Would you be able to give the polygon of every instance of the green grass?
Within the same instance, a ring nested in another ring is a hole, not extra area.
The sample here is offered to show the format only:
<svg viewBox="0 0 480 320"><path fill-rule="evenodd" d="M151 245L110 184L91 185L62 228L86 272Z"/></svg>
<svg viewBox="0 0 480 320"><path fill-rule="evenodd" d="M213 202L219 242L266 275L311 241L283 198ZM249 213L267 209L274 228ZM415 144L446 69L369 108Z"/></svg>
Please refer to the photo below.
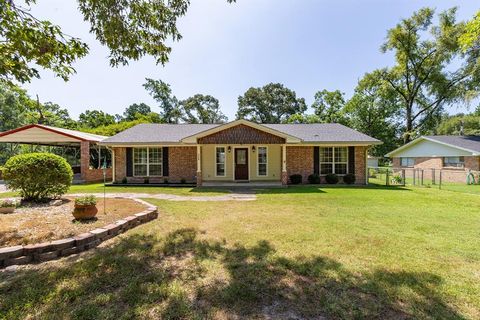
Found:
<svg viewBox="0 0 480 320"><path fill-rule="evenodd" d="M107 193L146 193L150 194L159 193L187 196L211 196L220 195L230 192L227 190L208 188L177 187L157 187L147 186L143 187L129 186L110 186L105 188ZM88 184L72 185L68 193L103 193L104 191L103 183L94 183L92 184ZM0 198L17 196L18 194L14 192L9 192L5 193L0 193Z"/></svg>
<svg viewBox="0 0 480 320"><path fill-rule="evenodd" d="M263 190L253 202L179 202L148 200L160 207L160 219L130 231L108 245L86 255L83 260L58 262L37 268L0 274L0 319L49 318L88 319L143 319L266 318L297 318L374 319L480 319L480 209L480 196L428 188L342 187L321 188L304 186L285 189Z"/></svg>

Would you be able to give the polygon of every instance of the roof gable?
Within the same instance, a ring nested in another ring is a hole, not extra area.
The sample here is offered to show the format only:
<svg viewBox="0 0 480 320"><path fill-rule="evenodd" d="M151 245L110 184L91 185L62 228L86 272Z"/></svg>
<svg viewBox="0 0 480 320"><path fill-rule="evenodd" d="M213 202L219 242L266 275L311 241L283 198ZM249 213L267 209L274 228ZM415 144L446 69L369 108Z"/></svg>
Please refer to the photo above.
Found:
<svg viewBox="0 0 480 320"><path fill-rule="evenodd" d="M297 143L301 142L301 139L269 127L265 125L255 123L242 119L221 125L215 127L196 134L182 139L182 142L189 143L196 143L200 139L225 130L238 126L249 127L257 130L258 131L262 132L282 138L288 143Z"/></svg>
<svg viewBox="0 0 480 320"><path fill-rule="evenodd" d="M65 143L85 141L98 142L104 140L105 136L96 135L79 131L60 128L37 124L33 124L0 133L0 142L25 143Z"/></svg>
<svg viewBox="0 0 480 320"><path fill-rule="evenodd" d="M251 143L256 144L284 144L286 139L282 137L272 134L244 124L238 124L238 125L221 130L213 133L209 135L198 138L197 141L200 144L247 144Z"/></svg>
<svg viewBox="0 0 480 320"><path fill-rule="evenodd" d="M480 139L475 138L473 139L468 139L468 137L456 136L422 136L394 150L386 155L388 157L425 157L458 156L480 155ZM473 149L465 148L465 144L459 145L463 138L467 138L469 145L467 145Z"/></svg>

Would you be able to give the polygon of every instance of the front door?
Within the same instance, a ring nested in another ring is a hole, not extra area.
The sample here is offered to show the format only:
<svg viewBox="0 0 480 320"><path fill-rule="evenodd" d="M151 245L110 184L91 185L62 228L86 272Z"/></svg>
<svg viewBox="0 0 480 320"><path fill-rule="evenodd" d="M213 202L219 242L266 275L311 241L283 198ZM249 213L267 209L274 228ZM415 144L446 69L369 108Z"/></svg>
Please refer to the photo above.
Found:
<svg viewBox="0 0 480 320"><path fill-rule="evenodd" d="M248 165L248 148L236 148L235 151L235 180L248 180L249 176L248 171L249 170Z"/></svg>

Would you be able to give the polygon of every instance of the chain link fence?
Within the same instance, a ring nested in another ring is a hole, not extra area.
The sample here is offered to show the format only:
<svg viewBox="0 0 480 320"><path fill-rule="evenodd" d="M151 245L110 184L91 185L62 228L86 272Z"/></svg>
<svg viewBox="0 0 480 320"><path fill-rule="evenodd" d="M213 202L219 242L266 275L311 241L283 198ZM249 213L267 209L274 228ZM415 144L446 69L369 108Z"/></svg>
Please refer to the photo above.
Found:
<svg viewBox="0 0 480 320"><path fill-rule="evenodd" d="M469 193L480 194L480 171L468 171L456 169L436 169L406 168L376 167L368 167L368 178L369 184L388 186L414 186L430 188L435 188L448 190Z"/></svg>

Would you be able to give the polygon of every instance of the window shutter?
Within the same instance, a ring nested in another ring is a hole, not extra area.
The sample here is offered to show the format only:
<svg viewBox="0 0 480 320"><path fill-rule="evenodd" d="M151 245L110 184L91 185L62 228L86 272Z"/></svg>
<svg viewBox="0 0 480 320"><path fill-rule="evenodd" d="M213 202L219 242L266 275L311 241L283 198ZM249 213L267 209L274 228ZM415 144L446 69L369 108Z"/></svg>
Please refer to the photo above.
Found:
<svg viewBox="0 0 480 320"><path fill-rule="evenodd" d="M314 147L313 149L314 155L313 153L314 169L314 174L319 174L319 147Z"/></svg>
<svg viewBox="0 0 480 320"><path fill-rule="evenodd" d="M163 171L163 176L168 177L169 175L169 148L167 147L163 147L162 150Z"/></svg>
<svg viewBox="0 0 480 320"><path fill-rule="evenodd" d="M355 174L355 147L352 146L348 148L348 172L352 174Z"/></svg>
<svg viewBox="0 0 480 320"><path fill-rule="evenodd" d="M132 177L133 175L133 149L131 148L126 148L126 173L127 177Z"/></svg>

